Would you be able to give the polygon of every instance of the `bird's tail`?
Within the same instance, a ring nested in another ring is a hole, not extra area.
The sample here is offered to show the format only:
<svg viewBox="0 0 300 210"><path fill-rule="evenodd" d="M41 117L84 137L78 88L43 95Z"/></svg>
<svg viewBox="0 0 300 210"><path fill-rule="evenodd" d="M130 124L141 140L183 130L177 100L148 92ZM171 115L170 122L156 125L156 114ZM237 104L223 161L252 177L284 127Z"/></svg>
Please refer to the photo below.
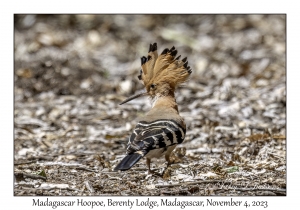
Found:
<svg viewBox="0 0 300 210"><path fill-rule="evenodd" d="M130 154L123 158L121 162L114 168L114 171L122 170L121 171L127 170L129 169L139 161L143 156L142 154L137 153L133 153L131 154Z"/></svg>

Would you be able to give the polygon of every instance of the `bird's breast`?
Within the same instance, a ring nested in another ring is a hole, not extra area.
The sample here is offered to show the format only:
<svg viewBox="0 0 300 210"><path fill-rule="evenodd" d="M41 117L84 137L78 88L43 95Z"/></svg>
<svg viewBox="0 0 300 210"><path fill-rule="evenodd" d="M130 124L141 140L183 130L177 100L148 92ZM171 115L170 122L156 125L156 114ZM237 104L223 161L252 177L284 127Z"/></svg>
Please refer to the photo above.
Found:
<svg viewBox="0 0 300 210"><path fill-rule="evenodd" d="M173 144L175 145L172 145L168 147L156 149L150 150L146 155L146 157L150 159L155 158L159 158L166 154L170 154L174 149L177 145L178 144Z"/></svg>

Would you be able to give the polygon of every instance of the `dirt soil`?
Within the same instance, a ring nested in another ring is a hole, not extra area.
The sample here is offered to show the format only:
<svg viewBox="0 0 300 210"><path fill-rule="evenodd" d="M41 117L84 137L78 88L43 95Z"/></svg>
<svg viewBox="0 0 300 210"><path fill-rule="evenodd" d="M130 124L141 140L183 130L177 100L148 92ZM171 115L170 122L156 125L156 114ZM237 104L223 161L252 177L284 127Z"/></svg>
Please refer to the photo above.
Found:
<svg viewBox="0 0 300 210"><path fill-rule="evenodd" d="M204 196L213 195L239 196L248 195L286 195L286 15L34 15L15 15L14 76L14 196L34 196L39 195L54 196L125 195L123 196L152 195L188 195ZM189 81L177 90L176 95L180 113L184 118L187 125L187 134L184 142L178 146L172 157L174 164L168 167L164 159L154 160L151 167L156 170L156 174L148 174L144 158L130 170L123 172L114 172L113 169L125 154L127 141L137 122L136 118L145 114L152 107L147 98L141 98L121 106L119 102L144 88L137 78L140 68L140 57L147 54L149 44L157 42L159 54L164 48L175 46L182 58L186 56L193 71Z"/></svg>

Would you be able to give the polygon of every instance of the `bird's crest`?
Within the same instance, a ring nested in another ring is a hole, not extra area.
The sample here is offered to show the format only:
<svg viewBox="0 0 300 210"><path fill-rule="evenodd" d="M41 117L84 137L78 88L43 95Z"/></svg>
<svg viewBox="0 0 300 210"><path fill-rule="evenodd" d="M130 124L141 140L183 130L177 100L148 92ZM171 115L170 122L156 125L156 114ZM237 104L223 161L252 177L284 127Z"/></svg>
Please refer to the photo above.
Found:
<svg viewBox="0 0 300 210"><path fill-rule="evenodd" d="M192 71L188 65L187 58L180 60L180 56L176 57L177 51L174 46L171 49L165 48L159 56L157 50L157 43L150 44L147 58L146 56L141 57L141 64L142 68L138 77L144 84L146 91L132 96L124 100L120 105L139 97L149 95L152 99L166 94L174 94L175 89L181 84L185 82L188 78ZM157 88L156 87L157 84L159 84Z"/></svg>
<svg viewBox="0 0 300 210"><path fill-rule="evenodd" d="M180 55L175 58L177 51L174 46L171 49L165 48L159 56L157 50L157 43L152 43L149 48L148 55L146 58L145 56L141 57L141 62L142 68L138 77L141 81L142 80L146 88L154 83L163 82L168 83L174 89L187 80L189 75L191 74L192 70L188 64L187 58L180 60Z"/></svg>

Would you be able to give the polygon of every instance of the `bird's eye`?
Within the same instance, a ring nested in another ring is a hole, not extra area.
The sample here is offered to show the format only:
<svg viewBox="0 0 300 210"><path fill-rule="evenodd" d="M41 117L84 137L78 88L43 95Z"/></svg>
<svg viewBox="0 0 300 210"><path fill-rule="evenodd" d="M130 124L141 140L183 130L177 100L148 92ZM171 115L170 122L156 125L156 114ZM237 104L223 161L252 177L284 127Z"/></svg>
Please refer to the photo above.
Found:
<svg viewBox="0 0 300 210"><path fill-rule="evenodd" d="M151 84L150 87L152 89L156 88L155 87L155 84Z"/></svg>

